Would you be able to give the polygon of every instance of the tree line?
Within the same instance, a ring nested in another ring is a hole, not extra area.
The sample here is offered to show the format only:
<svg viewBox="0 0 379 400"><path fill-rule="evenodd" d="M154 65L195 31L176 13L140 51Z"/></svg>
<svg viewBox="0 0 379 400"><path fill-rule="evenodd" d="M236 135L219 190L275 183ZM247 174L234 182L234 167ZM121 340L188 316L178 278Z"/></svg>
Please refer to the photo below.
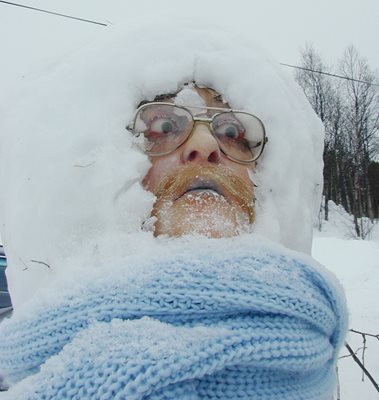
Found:
<svg viewBox="0 0 379 400"><path fill-rule="evenodd" d="M332 200L337 204L341 204L349 213L353 215L356 235L364 238L366 233L362 221L364 216L373 220L379 218L379 89L377 76L364 59L352 45L347 48L336 66L328 67L313 46L307 45L301 53L300 66L305 69L298 69L295 77L316 112L325 126L324 167L324 185L323 189L324 199L324 218L328 221L328 201ZM308 70L328 72L334 71L339 75L349 79L340 79Z"/></svg>

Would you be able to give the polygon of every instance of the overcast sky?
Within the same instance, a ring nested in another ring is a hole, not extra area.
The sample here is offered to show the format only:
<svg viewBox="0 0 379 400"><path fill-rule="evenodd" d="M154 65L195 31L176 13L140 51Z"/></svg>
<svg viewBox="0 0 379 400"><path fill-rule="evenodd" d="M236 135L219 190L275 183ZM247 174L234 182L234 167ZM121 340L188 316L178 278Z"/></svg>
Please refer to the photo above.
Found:
<svg viewBox="0 0 379 400"><path fill-rule="evenodd" d="M9 90L20 82L21 77L43 72L49 63L63 60L70 51L101 35L114 24L150 13L156 14L158 19L161 13L172 12L174 18L178 13L186 16L200 15L209 19L210 28L214 23L234 26L251 36L264 47L280 62L295 64L299 62L299 52L306 42L313 44L323 57L326 63L336 64L343 51L348 45L353 44L368 61L373 69L379 70L379 0L259 0L236 0L232 1L218 0L66 0L19 0L22 4L108 23L110 27L104 27L45 14L0 3L0 84L3 89Z"/></svg>

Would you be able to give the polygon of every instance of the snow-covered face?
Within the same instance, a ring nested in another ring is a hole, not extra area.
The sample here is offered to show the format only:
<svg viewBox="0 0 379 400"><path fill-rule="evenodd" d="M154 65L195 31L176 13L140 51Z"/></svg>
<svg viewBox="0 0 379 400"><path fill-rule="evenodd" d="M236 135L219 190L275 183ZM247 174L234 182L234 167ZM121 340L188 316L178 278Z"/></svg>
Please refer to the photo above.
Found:
<svg viewBox="0 0 379 400"><path fill-rule="evenodd" d="M144 187L156 195L157 199L152 212L152 216L156 217L155 228L155 235L167 234L171 236L179 236L192 233L201 234L211 237L227 237L234 236L247 231L254 219L254 206L253 184L249 176L249 170L253 169L255 165L240 164L230 160L222 153L216 140L205 123L196 123L191 135L187 141L172 153L158 157L151 157L151 167L143 181ZM216 92L207 88L190 87L182 89L174 98L162 100L173 102L178 105L228 108L228 105L223 103Z"/></svg>

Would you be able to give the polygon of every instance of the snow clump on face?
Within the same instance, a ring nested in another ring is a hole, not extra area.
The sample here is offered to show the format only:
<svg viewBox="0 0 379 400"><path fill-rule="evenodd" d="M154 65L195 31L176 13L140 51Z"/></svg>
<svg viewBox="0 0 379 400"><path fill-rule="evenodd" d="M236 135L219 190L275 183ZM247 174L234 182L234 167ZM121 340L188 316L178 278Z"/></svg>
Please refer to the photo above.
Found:
<svg viewBox="0 0 379 400"><path fill-rule="evenodd" d="M100 263L100 258L110 264L117 257L136 252L148 252L152 234L140 229L148 219L154 202L154 196L142 188L141 183L150 166L148 158L138 150L125 128L132 120L137 106L143 100L153 100L157 94L178 92L187 81L213 88L234 108L252 113L263 121L269 141L251 176L256 186L256 220L250 237L262 236L296 250L310 252L313 222L319 203L322 186L322 157L323 127L311 109L300 89L275 61L251 41L225 29L210 27L208 23L184 20L164 24L161 19L142 26L132 25L104 30L104 39L67 58L41 78L31 82L23 97L8 113L0 129L0 180L2 187L0 203L0 229L9 261L8 280L14 304L21 303L41 286L69 270L71 261L76 254L75 268L86 267ZM189 89L180 92L175 101L188 103L194 93Z"/></svg>

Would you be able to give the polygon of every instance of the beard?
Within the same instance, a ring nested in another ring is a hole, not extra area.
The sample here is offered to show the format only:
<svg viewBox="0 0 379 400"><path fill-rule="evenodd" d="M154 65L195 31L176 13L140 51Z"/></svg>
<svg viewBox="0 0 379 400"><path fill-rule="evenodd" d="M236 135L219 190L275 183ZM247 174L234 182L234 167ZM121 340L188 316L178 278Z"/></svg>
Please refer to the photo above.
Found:
<svg viewBox="0 0 379 400"><path fill-rule="evenodd" d="M255 219L253 187L252 181L248 183L235 174L233 170L225 166L212 164L210 165L187 165L171 171L165 176L159 184L155 193L157 199L153 207L152 216L156 218L154 234L157 236L163 234L171 236L180 236L188 234L199 234L215 238L236 236L247 231Z"/></svg>

